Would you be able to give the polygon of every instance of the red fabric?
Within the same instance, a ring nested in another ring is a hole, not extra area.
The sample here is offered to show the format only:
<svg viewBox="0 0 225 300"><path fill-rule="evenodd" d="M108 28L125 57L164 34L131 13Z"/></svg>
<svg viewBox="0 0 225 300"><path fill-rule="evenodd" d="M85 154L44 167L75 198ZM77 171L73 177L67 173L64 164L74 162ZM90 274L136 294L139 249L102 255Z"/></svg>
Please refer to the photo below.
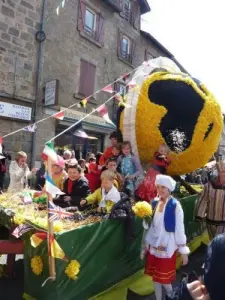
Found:
<svg viewBox="0 0 225 300"><path fill-rule="evenodd" d="M158 157L162 155L158 152L155 152L153 162L154 165L163 167L167 170L168 167L171 161L170 160L168 157L166 157L162 159L158 158Z"/></svg>
<svg viewBox="0 0 225 300"><path fill-rule="evenodd" d="M68 182L68 191L67 192L69 196L72 192L73 185L73 181L69 179Z"/></svg>
<svg viewBox="0 0 225 300"><path fill-rule="evenodd" d="M148 251L147 254L145 269L145 274L152 276L152 280L159 283L164 284L171 284L174 280L175 282L176 274L176 251L171 258L159 258L153 255Z"/></svg>
<svg viewBox="0 0 225 300"><path fill-rule="evenodd" d="M156 174L160 174L160 173L152 168L149 168L146 175L144 180L143 183L140 184L136 191L136 195L143 200L149 202L154 199L157 195L157 191L155 185Z"/></svg>
<svg viewBox="0 0 225 300"><path fill-rule="evenodd" d="M104 152L102 156L101 156L99 161L99 165L103 166L109 158L111 158L113 155L112 151L113 147L111 146L109 146Z"/></svg>
<svg viewBox="0 0 225 300"><path fill-rule="evenodd" d="M92 193L97 189L99 188L101 184L100 175L100 174L87 173L86 175L85 173L85 176L87 179L89 183L89 187Z"/></svg>

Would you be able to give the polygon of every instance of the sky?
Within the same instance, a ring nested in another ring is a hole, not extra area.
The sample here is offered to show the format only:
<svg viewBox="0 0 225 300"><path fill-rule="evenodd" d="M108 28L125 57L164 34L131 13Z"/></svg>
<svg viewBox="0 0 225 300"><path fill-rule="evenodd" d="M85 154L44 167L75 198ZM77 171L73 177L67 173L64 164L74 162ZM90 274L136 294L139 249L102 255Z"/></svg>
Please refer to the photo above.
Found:
<svg viewBox="0 0 225 300"><path fill-rule="evenodd" d="M151 8L151 12L142 16L142 29L149 32L164 46L170 51L191 75L201 80L216 97L218 102L221 104L223 112L225 113L225 33L225 19L224 15L225 7L224 1L220 0L148 0L149 4Z"/></svg>

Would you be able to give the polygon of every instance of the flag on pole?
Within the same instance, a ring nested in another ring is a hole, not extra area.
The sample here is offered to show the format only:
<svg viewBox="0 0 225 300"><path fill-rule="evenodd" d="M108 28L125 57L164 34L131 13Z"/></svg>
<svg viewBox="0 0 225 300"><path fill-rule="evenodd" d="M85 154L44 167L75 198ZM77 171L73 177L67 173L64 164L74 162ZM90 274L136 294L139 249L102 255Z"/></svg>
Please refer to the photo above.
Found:
<svg viewBox="0 0 225 300"><path fill-rule="evenodd" d="M24 128L23 130L29 132L35 132L36 128L37 130L37 125L35 124L31 124L33 125L30 125Z"/></svg>
<svg viewBox="0 0 225 300"><path fill-rule="evenodd" d="M98 108L96 109L101 117L108 123L113 125L114 126L116 125L111 121L110 117L109 119L108 110L105 104L102 105Z"/></svg>
<svg viewBox="0 0 225 300"><path fill-rule="evenodd" d="M49 142L45 144L45 149L44 147L43 154L45 155L53 161L53 162L58 163L58 157L56 152L55 151L53 144L50 142Z"/></svg>
<svg viewBox="0 0 225 300"><path fill-rule="evenodd" d="M57 241L55 240L54 236L50 235L50 255L55 258L61 259L67 261L68 261L68 259L65 254L65 253L59 245ZM47 240L47 233L45 232L37 232L30 237L32 247L36 248L45 240Z"/></svg>
<svg viewBox="0 0 225 300"><path fill-rule="evenodd" d="M60 112L54 114L53 117L56 119L63 120L65 115L64 111L60 111Z"/></svg>
<svg viewBox="0 0 225 300"><path fill-rule="evenodd" d="M109 85L105 87L102 89L102 91L107 92L112 94L114 91L112 87L112 85Z"/></svg>
<svg viewBox="0 0 225 300"><path fill-rule="evenodd" d="M74 214L66 211L60 207L54 204L53 202L49 201L48 206L48 211L49 221L52 221L60 219L70 219L74 217Z"/></svg>
<svg viewBox="0 0 225 300"><path fill-rule="evenodd" d="M48 173L46 176L46 192L47 192L52 195L53 198L57 196L55 195L64 195L64 194L56 185L52 179L49 175Z"/></svg>

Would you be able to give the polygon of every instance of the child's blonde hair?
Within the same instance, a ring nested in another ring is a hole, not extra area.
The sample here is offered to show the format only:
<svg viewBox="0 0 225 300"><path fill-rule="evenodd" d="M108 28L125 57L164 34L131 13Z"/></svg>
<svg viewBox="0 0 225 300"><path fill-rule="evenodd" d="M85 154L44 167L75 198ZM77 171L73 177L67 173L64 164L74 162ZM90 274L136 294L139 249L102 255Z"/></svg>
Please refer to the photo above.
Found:
<svg viewBox="0 0 225 300"><path fill-rule="evenodd" d="M160 148L164 148L164 149L167 155L168 154L170 153L170 151L169 147L165 144L161 144L159 147L160 150Z"/></svg>
<svg viewBox="0 0 225 300"><path fill-rule="evenodd" d="M112 181L113 181L117 178L116 177L115 173L110 170L106 170L102 172L101 176L101 180L106 179Z"/></svg>

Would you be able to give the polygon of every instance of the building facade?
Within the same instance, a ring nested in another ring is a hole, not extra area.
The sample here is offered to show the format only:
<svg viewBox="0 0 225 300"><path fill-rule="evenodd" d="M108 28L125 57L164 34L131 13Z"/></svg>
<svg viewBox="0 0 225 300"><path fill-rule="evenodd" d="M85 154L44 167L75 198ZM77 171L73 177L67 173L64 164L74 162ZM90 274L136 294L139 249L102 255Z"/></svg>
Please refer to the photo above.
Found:
<svg viewBox="0 0 225 300"><path fill-rule="evenodd" d="M0 48L0 109L2 104L5 112L0 114L0 131L1 136L20 128L35 120L46 118L44 122L39 123L35 134L23 132L5 138L4 143L11 152L22 150L29 154L33 153L33 159L38 161L45 142L49 139L72 125L105 101L110 95L102 92L96 94L89 99L86 109L77 105L66 111L64 120L60 121L49 117L54 113L75 104L117 79L120 75L131 71L147 59L161 56L174 57L150 35L141 30L141 15L151 10L146 0L69 0L60 2L60 7L56 10L55 0L24 0L18 1L6 0L0 3L0 31L1 35ZM97 115L93 115L55 140L55 145L61 147L67 145L74 148L78 157L88 151L102 151L108 141L107 137L114 128ZM108 106L111 118L115 120L116 105L112 100ZM114 90L123 93L125 84L123 80L113 86ZM90 138L85 140L77 135L78 128L84 130Z"/></svg>

